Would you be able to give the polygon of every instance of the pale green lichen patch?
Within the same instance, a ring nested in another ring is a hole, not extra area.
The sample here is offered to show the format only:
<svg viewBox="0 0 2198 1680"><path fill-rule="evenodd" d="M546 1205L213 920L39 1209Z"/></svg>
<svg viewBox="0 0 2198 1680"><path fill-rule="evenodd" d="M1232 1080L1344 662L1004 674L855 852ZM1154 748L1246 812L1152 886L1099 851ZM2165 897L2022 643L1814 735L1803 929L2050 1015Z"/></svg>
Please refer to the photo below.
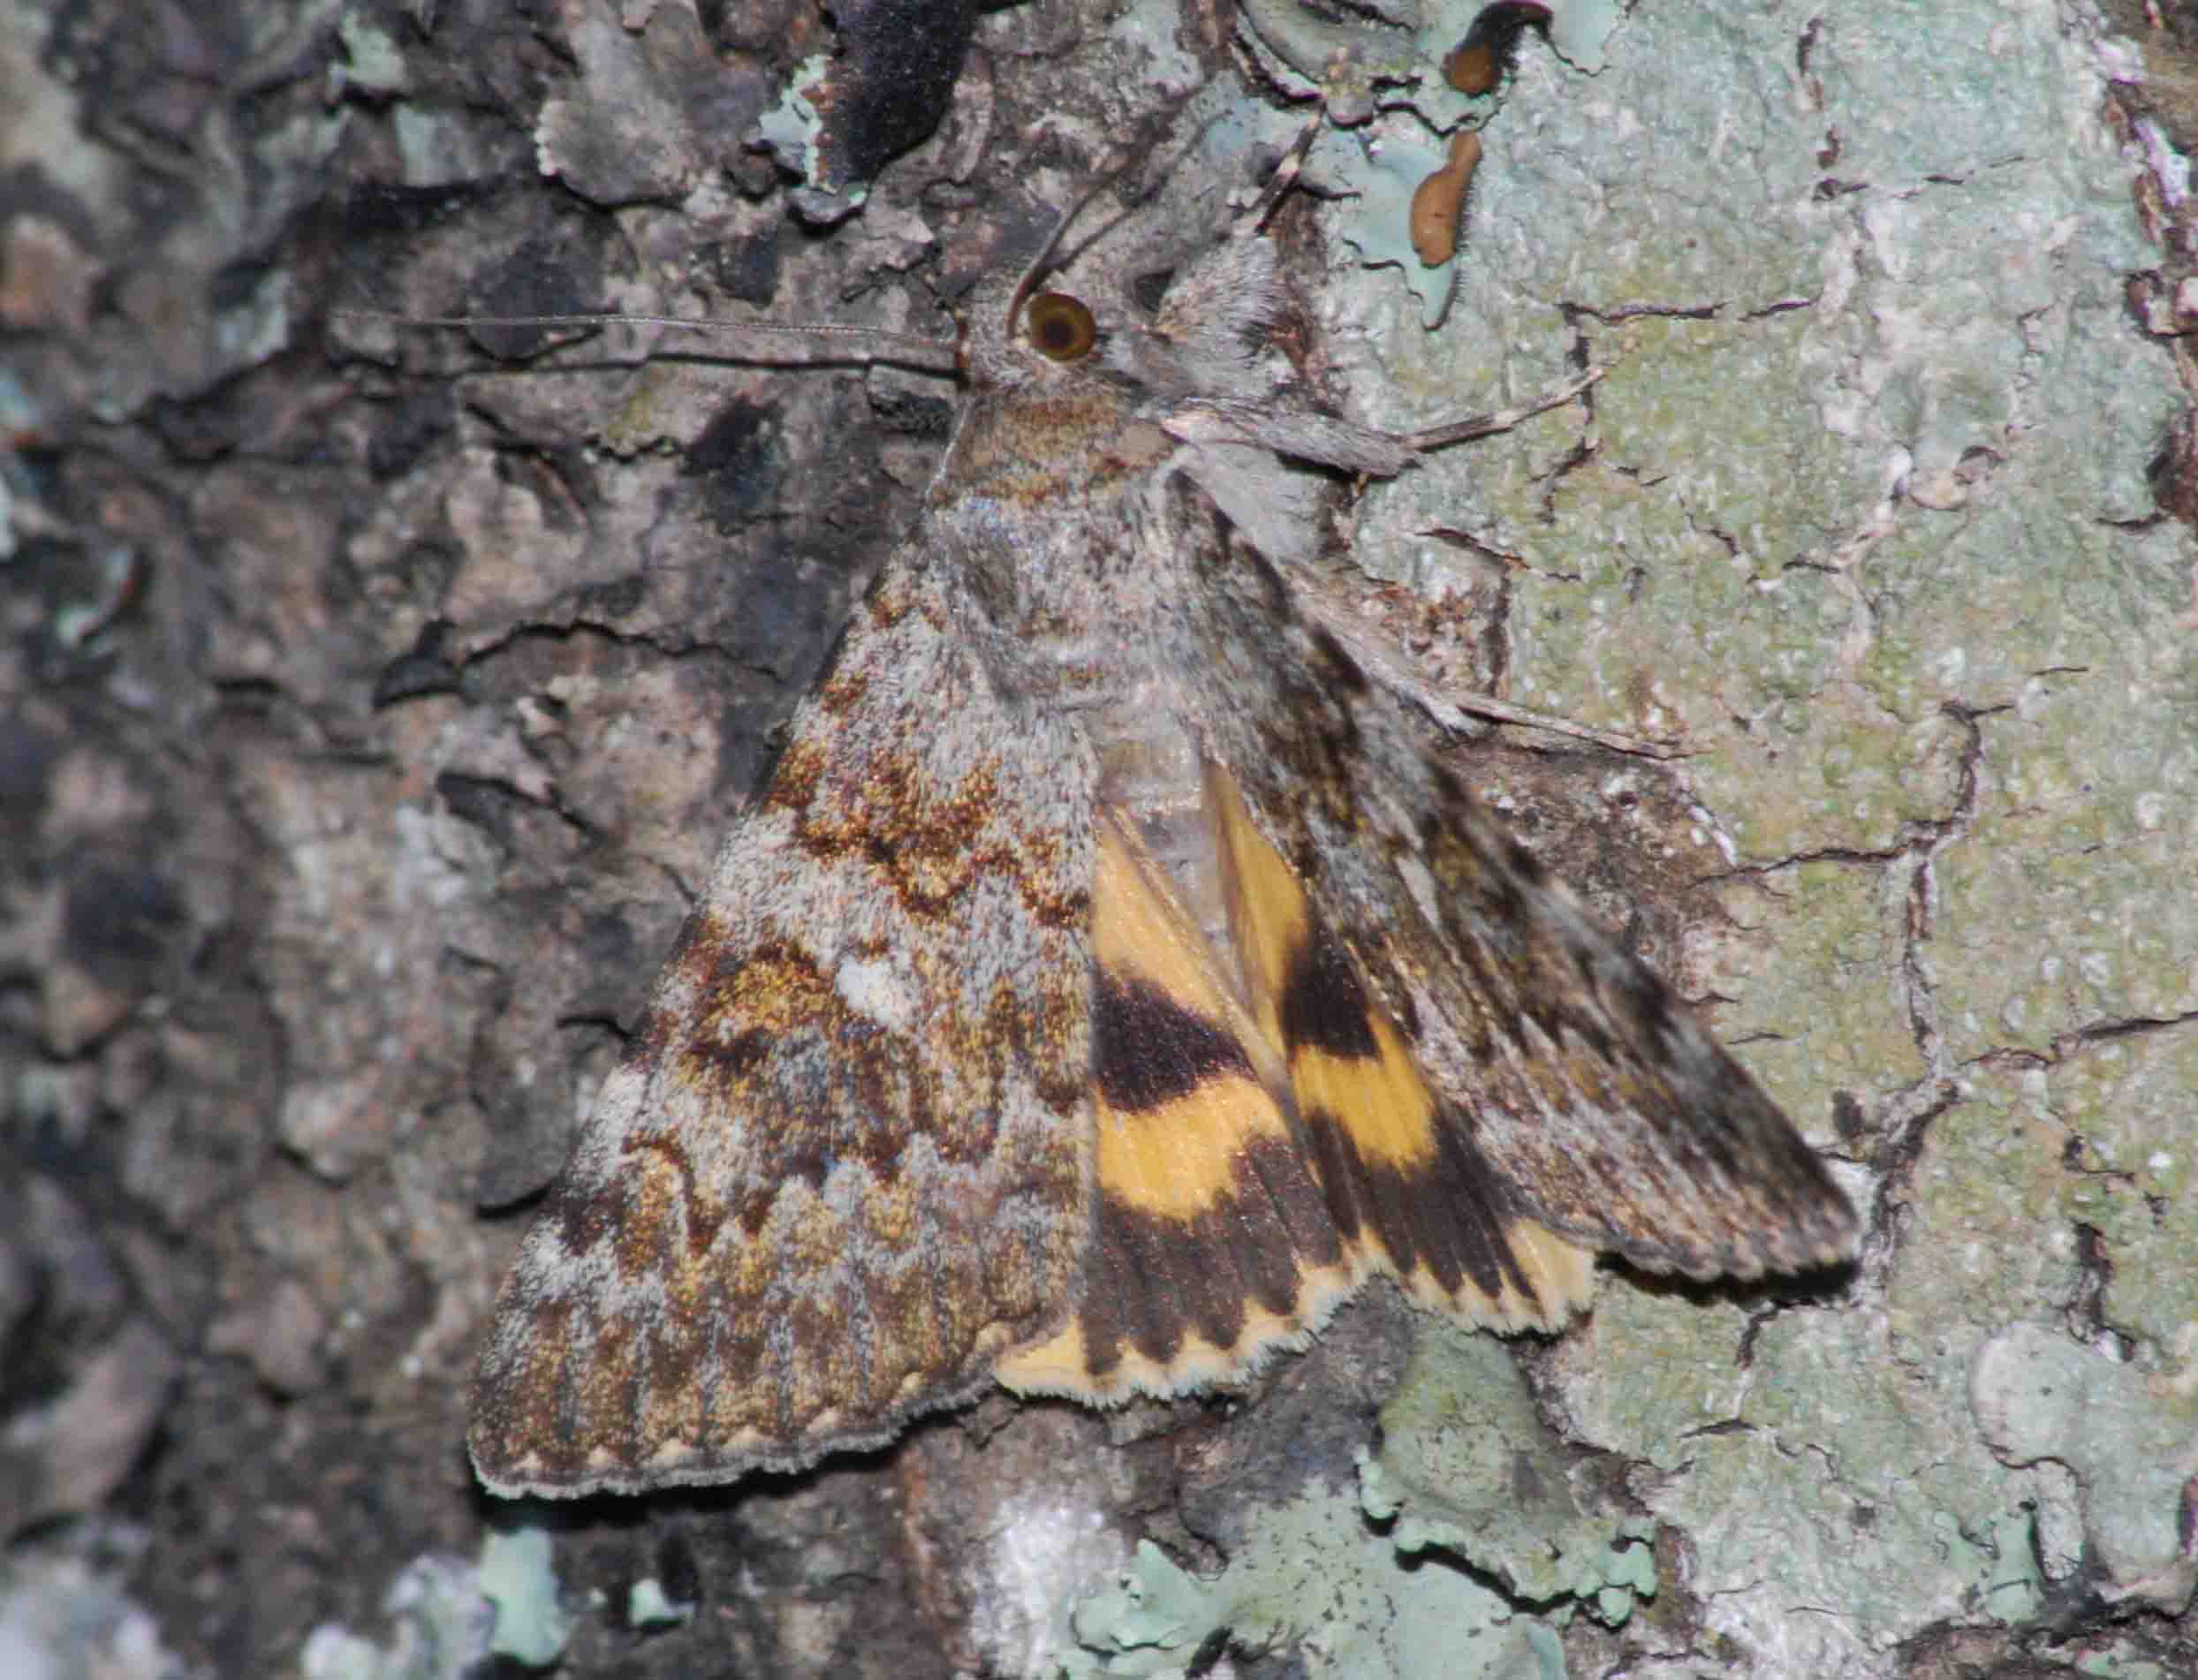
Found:
<svg viewBox="0 0 2198 1680"><path fill-rule="evenodd" d="M1450 304L1457 266L1456 257L1431 269L1421 262L1410 238L1410 213L1414 193L1422 181L1445 166L1446 143L1410 116L1381 118L1370 133L1331 136L1307 166L1308 177L1318 189L1363 201L1362 211L1342 223L1338 231L1367 267L1392 269L1420 300L1424 325L1431 328L1439 322Z"/></svg>
<svg viewBox="0 0 2198 1680"><path fill-rule="evenodd" d="M1561 1680L1565 1668L1556 1630L1579 1610L1617 1627L1658 1589L1649 1520L1611 1500L1608 1462L1569 1450L1542 1424L1505 1344L1429 1319L1381 1417L1381 1448L1360 1455L1358 1495L1311 1480L1293 1500L1264 1513L1220 1571L1201 1577L1146 1542L1127 1568L1081 1600L1072 1618L1079 1651L1061 1667L1071 1676L1179 1673L1222 1634L1239 1650L1292 1648L1309 1675L1346 1676L1454 1675L1475 1680Z"/></svg>
<svg viewBox="0 0 2198 1680"><path fill-rule="evenodd" d="M1882 1313L1890 1351L1903 1365L1929 1374L1942 1386L1956 1381L1946 1361L1965 1360L1992 1328L2047 1303L2073 1300L2080 1285L2081 1259L2066 1205L2072 1184L2062 1161L2067 1136L2039 1100L2043 1092L2032 1069L1982 1070L1966 1083L1963 1098L1934 1117L1914 1159L1891 1192L1889 1211L1903 1236L1899 1253L1883 1282Z"/></svg>
<svg viewBox="0 0 2198 1680"><path fill-rule="evenodd" d="M1456 1676L1461 1680L1563 1680L1565 1666L1553 1636L1486 1586L1440 1563L1406 1568L1388 1539L1369 1526L1349 1496L1311 1483L1297 1500L1268 1514L1253 1542L1210 1580L1190 1574L1148 1541L1141 1544L1131 1566L1080 1602L1072 1622L1080 1649L1057 1669L1067 1676L1180 1675L1220 1631L1242 1650L1292 1647L1304 1674L1314 1676Z"/></svg>
<svg viewBox="0 0 2198 1680"><path fill-rule="evenodd" d="M2164 878L2188 866L2189 836L2198 817L2198 759L2176 722L2142 708L2103 708L2088 685L2070 681L2020 710L1982 724L1986 758L1975 821L1960 843L1944 851L1934 871L1939 914L1918 957L1943 1014L1950 1052L1960 1059L2009 1047L2046 1055L2063 1035L2131 1021L2171 1021L2198 1010L2198 897L2160 890Z"/></svg>
<svg viewBox="0 0 2198 1680"><path fill-rule="evenodd" d="M1445 164L1449 136L1467 125L1489 137L1502 127L1506 97L1523 89L1530 110L1535 91L1553 85L1557 57L1579 68L1596 69L1620 15L1610 0L1580 0L1554 7L1546 32L1547 48L1538 39L1515 60L1511 85L1481 95L1460 94L1440 72L1447 50L1462 42L1483 7L1475 0L1429 6L1406 27L1392 27L1285 0L1246 0L1239 41L1270 77L1308 95L1317 89L1330 118L1305 160L1305 179L1333 204L1332 227L1342 247L1367 268L1385 269L1417 301L1421 324L1430 329L1447 316L1463 267L1457 254L1431 268L1422 261L1409 234L1415 191ZM1459 252L1500 235L1501 211L1480 206L1477 189L1467 197Z"/></svg>
<svg viewBox="0 0 2198 1680"><path fill-rule="evenodd" d="M2151 1358L2187 1382L2198 1363L2198 1136L2190 1126L2162 1127L2160 1116L2187 1113L2198 1084L2198 1023L2173 1030L2134 1033L2083 1044L2065 1055L2046 1077L2045 1090L2053 1116L2079 1144L2072 1170L2080 1175L2083 1200L2070 1212L2098 1234L2110 1269L2100 1309L2109 1324L2145 1341Z"/></svg>
<svg viewBox="0 0 2198 1680"><path fill-rule="evenodd" d="M1825 433L1816 409L1808 351L1814 323L1806 307L1752 317L1745 312L1778 292L1783 276L1741 269L1731 281L1757 294L1721 304L1709 318L1653 314L1626 319L1596 341L1612 364L1595 397L1604 467L1638 488L1631 527L1613 526L1633 564L1655 570L1688 556L1686 538L1708 539L1731 569L1750 582L1811 586L1808 576L1786 576L1793 562L1820 555L1843 534L1853 506L1876 494L1875 468ZM1641 299L1684 298L1667 283L1644 275Z"/></svg>
<svg viewBox="0 0 2198 1680"><path fill-rule="evenodd" d="M1542 1604L1579 1600L1605 1621L1622 1622L1631 1612L1633 1595L1654 1596L1656 1583L1650 1546L1654 1525L1637 1513L1617 1510L1588 1491L1586 1465L1548 1432L1502 1343L1432 1321L1424 1328L1399 1387L1382 1411L1382 1448L1362 1466L1362 1501L1370 1517L1395 1522L1391 1537L1400 1555L1438 1549L1457 1555L1500 1580L1520 1599Z"/></svg>
<svg viewBox="0 0 2198 1680"><path fill-rule="evenodd" d="M1630 1490L1684 1542L1702 1650L1725 1673L1880 1675L1929 1630L2025 1623L2080 1592L2086 1557L2111 1559L2107 1592L2164 1603L2181 1582L2153 1570L2165 1504L2156 1411L2100 1405L2062 1464L1997 1457L1971 1412L1971 1365L2011 1325L2075 1323L2127 1358L2112 1381L2181 1394L2198 1365L2198 1204L2187 1134L2198 1053L2198 642L2190 635L2190 533L2157 512L2146 470L2186 396L2124 308L2124 276L2159 262L2132 210L2131 155L2102 110L2097 41L2041 11L1962 4L1809 18L1763 10L1635 9L1591 83L1526 59L1533 122L1491 124L1452 313L1433 340L1379 299L1331 306L1339 359L1392 426L1503 405L1552 381L1567 349L1611 367L1588 403L1449 455L1360 503L1357 551L1383 576L1500 594L1504 698L1608 727L1679 737L1693 754L1676 768L1732 874L1686 957L1687 988L1714 996L1717 1028L1813 1139L1842 1154L1872 1230L1861 1269L1785 1307L1784 1283L1724 1293L1614 1283L1547 1360L1565 1439L1633 1460ZM2098 1487L2151 1488L2110 1546Z"/></svg>
<svg viewBox="0 0 2198 1680"><path fill-rule="evenodd" d="M413 1560L394 1578L383 1598L383 1637L371 1639L336 1623L322 1623L310 1632L297 1661L300 1680L463 1680L501 1654L534 1668L547 1667L561 1647L513 1646L492 1641L491 1623L496 1618L487 1599L493 1581L487 1570L454 1557L431 1554Z"/></svg>
<svg viewBox="0 0 2198 1680"><path fill-rule="evenodd" d="M1867 859L1814 862L1769 872L1725 887L1719 900L1732 925L1702 942L1709 959L1690 966L1690 978L1713 995L1728 1000L1716 1016L1720 1034L1812 1140L1840 1148L1829 1126L1835 1093L1864 1103L1910 1088L1929 1072L1899 991L1886 980L1899 967L1905 939L1907 877L1901 869ZM1760 935L1771 923L1806 930L1773 950Z"/></svg>
<svg viewBox="0 0 2198 1680"><path fill-rule="evenodd" d="M761 138L784 159L798 160L809 186L823 185L817 169L819 143L822 127L819 110L811 97L827 79L830 69L829 56L819 55L803 61L797 68L781 101L761 116L757 126Z"/></svg>
<svg viewBox="0 0 2198 1680"><path fill-rule="evenodd" d="M529 1669L547 1668L557 1661L573 1631L575 1618L560 1604L558 1584L551 1562L552 1540L548 1530L532 1525L490 1529L484 1537L479 1569L479 1592L496 1609L490 1651Z"/></svg>
<svg viewBox="0 0 2198 1680"><path fill-rule="evenodd" d="M1777 700L1755 727L1689 762L1689 775L1703 803L1720 815L1742 859L1774 861L1828 851L1876 854L1887 859L1954 814L1962 796L1972 738L1958 719L1940 712L1906 723L1890 719L1852 685L1839 685L1804 702Z"/></svg>
<svg viewBox="0 0 2198 1680"><path fill-rule="evenodd" d="M670 1598L663 1584L651 1577L634 1581L628 1596L627 1624L638 1629L682 1625L692 1619L697 1607L694 1602Z"/></svg>
<svg viewBox="0 0 2198 1680"><path fill-rule="evenodd" d="M1899 1361L1879 1323L1859 1315L1786 1312L1749 1325L1742 1310L1621 1287L1607 1289L1587 1330L1558 1349L1559 1390L1577 1435L1643 1461L1628 1485L1656 1518L1687 1535L1694 1560L1687 1581L1709 1628L1733 1642L1733 1672L1859 1673L1868 1654L1942 1617L2022 1620L2039 1601L2028 1543L2027 1480L1998 1466L1967 1430L1958 1365ZM1598 1380L1611 1367L1629 1372L1625 1385Z"/></svg>
<svg viewBox="0 0 2198 1680"><path fill-rule="evenodd" d="M2153 1378L2126 1364L2080 1346L2060 1331L2033 1323L2018 1323L1994 1337L1979 1351L1973 1367L1971 1396L1978 1427L2004 1461L2019 1467L2052 1459L2073 1470L2081 1487L2085 1532L2110 1598L2139 1600L2179 1615L2198 1588L2198 1558L2191 1557L2179 1532L2190 1502L2186 1485L2198 1472L2198 1389Z"/></svg>
<svg viewBox="0 0 2198 1680"><path fill-rule="evenodd" d="M1694 1432L1727 1425L1736 1417L1753 1380L1738 1364L1734 1352L1746 1327L1744 1315L1732 1304L1697 1302L1604 1283L1591 1318L1568 1334L1553 1354L1567 1436L1620 1453L1658 1469L1672 1470L1692 1456ZM1625 1382L1595 1381L1595 1373L1626 1371Z"/></svg>
<svg viewBox="0 0 2198 1680"><path fill-rule="evenodd" d="M2159 1116L2180 1112L2198 1086L2198 1030L2188 1027L2129 1033L2068 1046L2058 1061L1982 1069L1966 1082L1965 1101L1935 1121L1899 1206L1911 1241L1932 1245L1937 1266L1903 1265L1887 1292L1891 1324L1929 1347L1952 1321L1994 1328L2009 1321L2060 1311L2083 1291L2080 1232L2094 1244L2105 1283L2096 1309L2104 1325L2138 1339L2143 1363L2181 1381L2198 1358L2198 1277L2188 1260L2198 1249L2198 1211L2190 1195L2193 1153L2182 1131L2160 1125Z"/></svg>
<svg viewBox="0 0 2198 1680"><path fill-rule="evenodd" d="M2134 1656L2127 1648L2126 1642L2116 1639L2106 1650L2096 1650L2082 1656L2073 1667L2076 1673L2100 1680L2173 1680L2169 1671L2159 1663Z"/></svg>

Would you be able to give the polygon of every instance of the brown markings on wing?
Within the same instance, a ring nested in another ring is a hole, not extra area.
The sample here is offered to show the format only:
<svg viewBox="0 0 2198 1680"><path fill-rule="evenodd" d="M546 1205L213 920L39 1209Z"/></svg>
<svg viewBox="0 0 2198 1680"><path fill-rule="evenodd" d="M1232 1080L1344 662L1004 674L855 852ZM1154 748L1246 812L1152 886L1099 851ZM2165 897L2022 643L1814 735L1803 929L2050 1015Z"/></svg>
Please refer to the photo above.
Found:
<svg viewBox="0 0 2198 1680"><path fill-rule="evenodd" d="M1004 1350L1050 1334L1065 1311L1089 1236L1089 828L1072 746L1021 727L1003 712L918 579L899 573L867 601L820 695L799 715L770 788L732 838L658 986L629 1058L612 1075L503 1294L476 1380L469 1443L484 1480L499 1492L565 1494L715 1481L888 1440L915 1413L972 1396ZM982 745L926 726L934 707Z"/></svg>

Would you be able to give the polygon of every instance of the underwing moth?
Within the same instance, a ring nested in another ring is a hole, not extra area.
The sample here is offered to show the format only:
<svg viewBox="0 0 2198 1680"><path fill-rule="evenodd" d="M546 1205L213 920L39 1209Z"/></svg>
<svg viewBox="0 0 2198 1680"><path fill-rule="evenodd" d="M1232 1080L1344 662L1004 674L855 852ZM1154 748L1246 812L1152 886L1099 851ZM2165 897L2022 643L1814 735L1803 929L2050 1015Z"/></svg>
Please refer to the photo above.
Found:
<svg viewBox="0 0 2198 1680"><path fill-rule="evenodd" d="M473 1390L470 1453L497 1494L565 1495L716 1482L888 1442L919 1415L969 1401L991 1385L1104 1404L1234 1382L1310 1337L1364 1283L1386 1276L1422 1308L1497 1330L1558 1329L1588 1302L1596 1253L1694 1278L1802 1269L1846 1258L1857 1229L1850 1205L1786 1118L1665 985L1497 825L1443 761L1428 714L1349 643L1307 587L1319 500L1338 475L1393 476L1473 428L1396 437L1324 413L1268 337L1286 301L1276 249L1254 214L1179 273L1151 315L1052 289L1053 248L983 300L964 348L966 399L918 521L885 563L718 862L500 1298Z"/></svg>

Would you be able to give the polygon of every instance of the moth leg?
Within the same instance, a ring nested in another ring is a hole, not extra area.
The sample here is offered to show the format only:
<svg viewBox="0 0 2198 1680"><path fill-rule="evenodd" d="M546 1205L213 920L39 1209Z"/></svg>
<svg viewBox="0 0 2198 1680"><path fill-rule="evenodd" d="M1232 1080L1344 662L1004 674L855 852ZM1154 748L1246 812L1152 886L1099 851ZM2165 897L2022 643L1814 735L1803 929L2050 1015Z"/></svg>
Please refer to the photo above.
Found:
<svg viewBox="0 0 2198 1680"><path fill-rule="evenodd" d="M1391 435L1398 443L1416 452L1423 453L1512 429L1525 420L1568 403L1599 382L1608 371L1607 365L1598 364L1520 405L1410 433Z"/></svg>
<svg viewBox="0 0 2198 1680"><path fill-rule="evenodd" d="M1439 729L1455 737L1470 738L1482 732L1476 722L1533 729L1580 741L1629 756L1665 761L1691 756L1679 744L1583 724L1560 715L1467 691L1448 692L1418 676L1412 655L1388 629L1365 615L1363 593L1357 594L1341 579L1307 568L1298 578L1298 603L1306 615L1334 638L1368 677L1423 712Z"/></svg>
<svg viewBox="0 0 2198 1680"><path fill-rule="evenodd" d="M1325 102L1319 103L1275 170L1253 206L1239 220L1230 237L1239 239L1259 237L1278 203L1298 184L1304 163L1326 119Z"/></svg>

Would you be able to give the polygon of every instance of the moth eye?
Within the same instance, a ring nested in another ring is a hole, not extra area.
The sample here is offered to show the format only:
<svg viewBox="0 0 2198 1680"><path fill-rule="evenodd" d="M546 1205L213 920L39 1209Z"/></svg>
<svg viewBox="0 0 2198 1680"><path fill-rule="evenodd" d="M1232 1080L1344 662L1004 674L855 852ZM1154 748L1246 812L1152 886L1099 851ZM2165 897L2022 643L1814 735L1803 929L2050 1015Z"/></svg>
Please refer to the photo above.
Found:
<svg viewBox="0 0 2198 1680"><path fill-rule="evenodd" d="M1089 354L1096 342L1096 323L1089 309L1077 299L1065 293L1047 292L1032 299L1027 309L1027 336L1031 347L1049 359L1059 362L1072 362Z"/></svg>

